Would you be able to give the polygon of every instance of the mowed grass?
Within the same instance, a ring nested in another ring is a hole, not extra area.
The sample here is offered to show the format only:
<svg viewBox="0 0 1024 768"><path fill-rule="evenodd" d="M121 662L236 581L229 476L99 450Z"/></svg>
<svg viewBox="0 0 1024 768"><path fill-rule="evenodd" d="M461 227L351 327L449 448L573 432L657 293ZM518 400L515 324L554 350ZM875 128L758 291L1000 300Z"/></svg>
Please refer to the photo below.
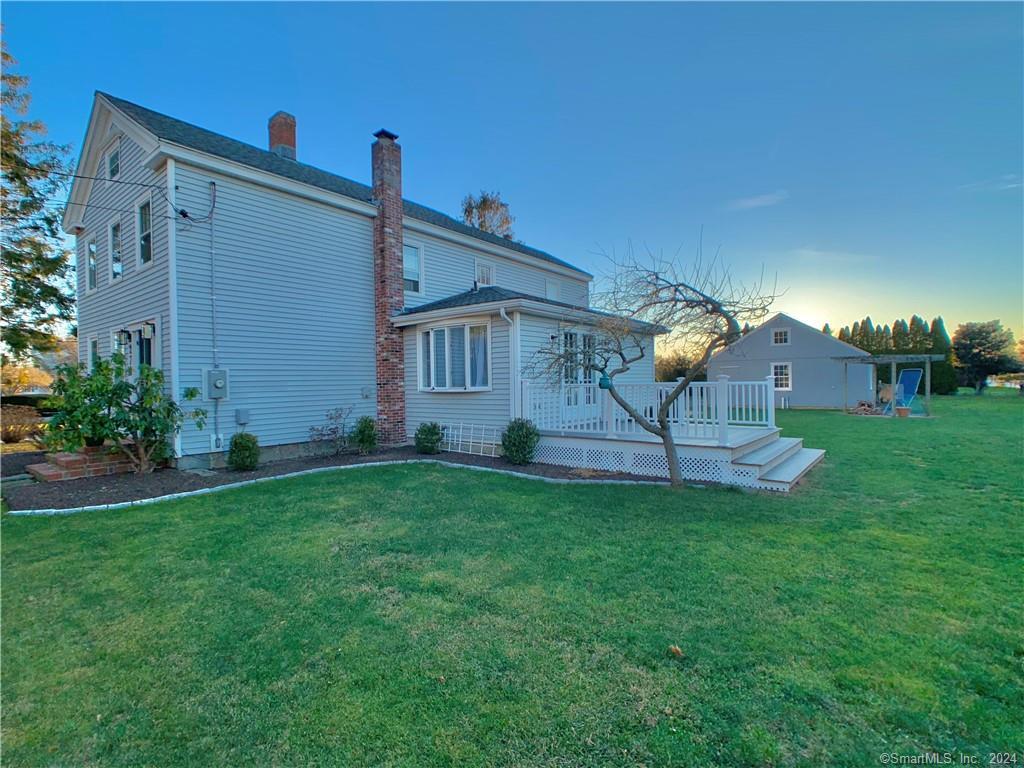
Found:
<svg viewBox="0 0 1024 768"><path fill-rule="evenodd" d="M811 412L780 413L784 430L829 453L804 486L788 497L715 489L559 486L456 469L406 465L323 474L128 511L3 520L3 759L7 766L352 766L877 765L879 753L962 752L987 763L989 752L1024 750L1022 503L1023 398L994 393L939 399L934 420L896 421Z"/></svg>

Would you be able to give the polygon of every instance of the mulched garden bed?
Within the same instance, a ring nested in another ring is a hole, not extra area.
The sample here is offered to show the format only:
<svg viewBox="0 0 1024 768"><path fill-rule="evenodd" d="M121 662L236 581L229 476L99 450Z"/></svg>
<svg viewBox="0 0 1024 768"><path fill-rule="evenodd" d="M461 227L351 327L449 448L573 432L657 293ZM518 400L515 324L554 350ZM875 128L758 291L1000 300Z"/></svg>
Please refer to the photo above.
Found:
<svg viewBox="0 0 1024 768"><path fill-rule="evenodd" d="M39 463L45 461L45 451L26 451L20 452L4 453L0 459L0 476L5 478L25 473L25 467L30 464Z"/></svg>
<svg viewBox="0 0 1024 768"><path fill-rule="evenodd" d="M514 465L501 458L488 457L445 452L431 457L417 454L412 446L381 451L365 456L353 455L299 458L268 463L251 472L220 470L201 475L176 469L162 469L146 475L128 474L33 484L5 490L4 495L10 509L60 509L125 502L156 497L266 477L282 475L319 467L342 466L372 462L430 458L461 464L490 467L550 478L577 479L656 480L652 478L620 473L581 470L545 464ZM9 457L4 455L4 475Z"/></svg>

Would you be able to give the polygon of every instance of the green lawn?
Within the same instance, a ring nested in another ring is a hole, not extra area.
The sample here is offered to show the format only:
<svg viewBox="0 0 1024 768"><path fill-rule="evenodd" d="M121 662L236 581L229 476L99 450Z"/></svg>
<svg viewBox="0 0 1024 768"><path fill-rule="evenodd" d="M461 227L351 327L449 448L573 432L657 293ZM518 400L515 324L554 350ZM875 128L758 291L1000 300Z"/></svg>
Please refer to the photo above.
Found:
<svg viewBox="0 0 1024 768"><path fill-rule="evenodd" d="M3 759L6 766L637 765L878 765L879 753L963 752L988 765L988 752L1016 750L1024 762L1022 453L1024 397L992 392L938 400L934 420L896 421L811 412L779 414L784 430L828 451L826 459L790 497L710 489L552 485L462 470L411 465L323 474L134 510L51 518L3 518Z"/></svg>

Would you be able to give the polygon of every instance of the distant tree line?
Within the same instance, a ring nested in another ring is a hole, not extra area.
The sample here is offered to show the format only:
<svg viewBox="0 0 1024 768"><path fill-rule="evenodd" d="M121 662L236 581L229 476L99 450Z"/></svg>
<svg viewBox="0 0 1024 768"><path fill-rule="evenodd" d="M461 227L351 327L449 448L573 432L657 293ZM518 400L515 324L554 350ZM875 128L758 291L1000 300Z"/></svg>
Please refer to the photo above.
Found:
<svg viewBox="0 0 1024 768"><path fill-rule="evenodd" d="M921 316L914 314L910 320L898 319L891 324L875 324L869 316L839 330L836 338L874 355L897 354L930 354L943 355L943 362L932 362L932 393L937 394L951 394L957 390L958 378L954 363L951 340L941 316L934 318L929 325ZM877 370L879 382L890 383L890 367L879 365ZM897 364L897 369L912 367L922 367L920 363ZM827 323L822 329L823 334L833 335Z"/></svg>

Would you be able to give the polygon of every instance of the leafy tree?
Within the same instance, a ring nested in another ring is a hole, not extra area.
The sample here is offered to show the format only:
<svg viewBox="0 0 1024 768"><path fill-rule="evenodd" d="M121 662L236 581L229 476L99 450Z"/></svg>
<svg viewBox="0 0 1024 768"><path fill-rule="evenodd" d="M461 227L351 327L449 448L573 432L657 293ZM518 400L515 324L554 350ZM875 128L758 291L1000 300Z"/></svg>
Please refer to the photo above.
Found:
<svg viewBox="0 0 1024 768"><path fill-rule="evenodd" d="M677 349L655 356L655 369L656 381L663 382L671 382L686 377L694 364L694 360L683 351ZM706 371L697 376L694 380L706 380Z"/></svg>
<svg viewBox="0 0 1024 768"><path fill-rule="evenodd" d="M956 364L967 384L974 387L977 394L982 394L989 376L1020 370L1021 363L1013 354L1014 343L1012 331L1004 329L998 320L960 324L951 342Z"/></svg>
<svg viewBox="0 0 1024 768"><path fill-rule="evenodd" d="M31 350L51 350L56 344L55 333L61 322L73 319L74 302L70 254L62 245L58 210L47 204L62 194L66 188L67 157L67 147L47 141L44 123L26 118L30 103L27 78L12 71L15 62L4 46L0 51L3 67L0 103L0 221L2 228L0 235L0 293L0 324L6 349L14 359L21 359Z"/></svg>
<svg viewBox="0 0 1024 768"><path fill-rule="evenodd" d="M2 394L18 394L48 388L53 380L52 376L42 369L34 366L15 364L7 364L2 367Z"/></svg>
<svg viewBox="0 0 1024 768"><path fill-rule="evenodd" d="M833 335L832 329L831 329L829 324L826 322L820 331L826 335L831 336Z"/></svg>
<svg viewBox="0 0 1024 768"><path fill-rule="evenodd" d="M479 196L467 195L462 202L463 218L464 223L490 233L509 239L514 237L512 226L515 218L510 214L509 205L501 200L500 193L494 192L481 191Z"/></svg>

